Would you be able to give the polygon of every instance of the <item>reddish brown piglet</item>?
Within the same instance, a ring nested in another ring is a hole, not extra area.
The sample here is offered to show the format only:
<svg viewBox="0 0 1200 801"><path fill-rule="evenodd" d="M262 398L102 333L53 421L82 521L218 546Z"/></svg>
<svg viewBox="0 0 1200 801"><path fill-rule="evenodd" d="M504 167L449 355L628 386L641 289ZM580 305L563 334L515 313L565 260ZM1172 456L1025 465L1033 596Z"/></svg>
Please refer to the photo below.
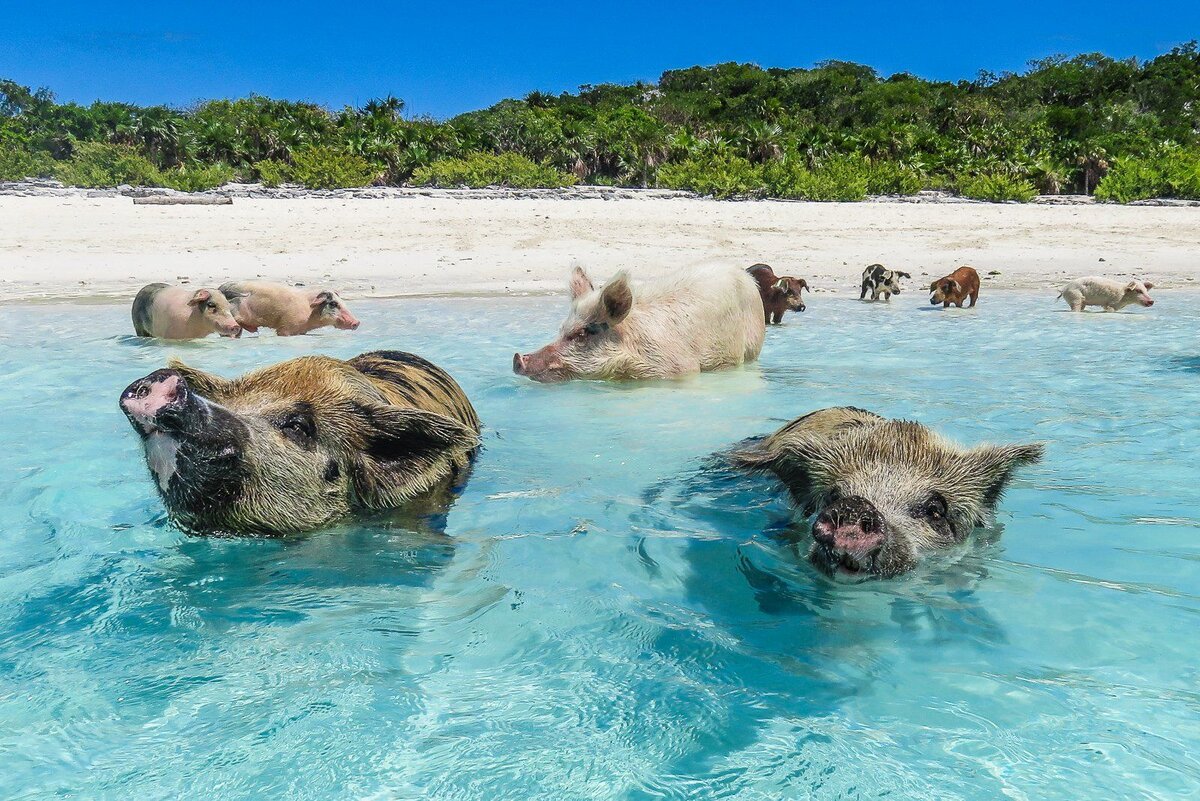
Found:
<svg viewBox="0 0 1200 801"><path fill-rule="evenodd" d="M771 266L759 262L746 270L756 282L764 308L764 323L769 324L779 324L782 320L784 312L788 310L802 312L807 308L800 297L803 290L810 290L807 282L803 279L790 276L776 276Z"/></svg>
<svg viewBox="0 0 1200 801"><path fill-rule="evenodd" d="M959 308L963 307L963 302L969 298L969 306L974 307L978 299L980 287L980 279L977 271L965 264L950 274L931 283L930 288L931 295L930 304L936 306L939 302L946 308L953 304Z"/></svg>

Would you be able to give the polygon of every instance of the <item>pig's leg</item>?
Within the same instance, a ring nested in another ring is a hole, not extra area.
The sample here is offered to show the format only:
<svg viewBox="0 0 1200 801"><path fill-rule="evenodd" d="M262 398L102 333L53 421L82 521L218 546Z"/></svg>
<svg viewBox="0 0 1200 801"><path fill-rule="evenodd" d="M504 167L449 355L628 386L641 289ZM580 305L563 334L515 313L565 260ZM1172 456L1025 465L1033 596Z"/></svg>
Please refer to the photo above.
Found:
<svg viewBox="0 0 1200 801"><path fill-rule="evenodd" d="M864 280L862 283L860 298L860 300L865 299L868 291L868 281ZM872 299L875 300L874 296Z"/></svg>
<svg viewBox="0 0 1200 801"><path fill-rule="evenodd" d="M974 308L976 304L978 297L979 293L977 290L970 293L970 300L969 307Z"/></svg>

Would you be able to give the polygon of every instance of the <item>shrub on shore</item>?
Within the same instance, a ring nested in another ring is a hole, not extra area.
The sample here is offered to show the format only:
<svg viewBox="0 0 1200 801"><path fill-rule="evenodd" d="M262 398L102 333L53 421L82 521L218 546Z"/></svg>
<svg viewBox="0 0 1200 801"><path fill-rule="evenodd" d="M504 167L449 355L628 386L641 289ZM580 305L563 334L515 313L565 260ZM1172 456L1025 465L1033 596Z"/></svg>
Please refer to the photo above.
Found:
<svg viewBox="0 0 1200 801"><path fill-rule="evenodd" d="M259 180L265 187L276 188L292 180L289 165L281 161L269 159L257 162L253 166Z"/></svg>
<svg viewBox="0 0 1200 801"><path fill-rule="evenodd" d="M0 144L0 182L17 181L29 178L44 178L53 176L55 169L55 160L47 153L36 151L29 151L22 148Z"/></svg>
<svg viewBox="0 0 1200 801"><path fill-rule="evenodd" d="M769 163L762 170L768 194L774 197L815 201L860 201L866 197L868 186L868 169L861 159L838 157L810 169L794 160L782 160Z"/></svg>
<svg viewBox="0 0 1200 801"><path fill-rule="evenodd" d="M191 164L176 169L166 170L160 173L161 185L184 192L194 192L207 190L222 186L232 181L237 177L233 169L222 163L209 165Z"/></svg>
<svg viewBox="0 0 1200 801"><path fill-rule="evenodd" d="M72 156L68 159L57 162L54 168L54 176L67 185L90 188L114 187L123 184L133 186L158 186L162 184L161 173L149 160L142 156L131 146L90 142L76 143Z"/></svg>
<svg viewBox="0 0 1200 801"><path fill-rule="evenodd" d="M1124 203L1159 197L1173 197L1185 199L1200 199L1200 150L1186 150L1178 148L1170 148L1152 156L1119 158L1098 185L1095 194L1097 200Z"/></svg>
<svg viewBox="0 0 1200 801"><path fill-rule="evenodd" d="M867 184L866 191L868 195L914 195L926 188L926 177L918 170L896 162L884 161L870 163L867 168Z"/></svg>
<svg viewBox="0 0 1200 801"><path fill-rule="evenodd" d="M371 165L366 159L333 146L316 145L302 148L295 152L289 172L291 179L310 189L329 189L361 187L371 184L378 176L380 171Z"/></svg>
<svg viewBox="0 0 1200 801"><path fill-rule="evenodd" d="M515 188L556 188L574 185L578 181L575 176L559 171L548 165L538 163L517 153L507 152L496 154L485 152L472 152L461 158L442 159L415 170L412 179L413 184L446 187L466 186L473 188L500 186Z"/></svg>
<svg viewBox="0 0 1200 801"><path fill-rule="evenodd" d="M762 169L743 158L729 153L715 153L688 158L679 162L668 163L659 168L657 185L664 188L693 191L699 194L720 198L761 194L765 187Z"/></svg>
<svg viewBox="0 0 1200 801"><path fill-rule="evenodd" d="M961 195L969 198L994 202L1004 202L1008 201L1029 202L1039 195L1032 183L1024 179L1002 174L982 174L960 178L958 182L958 190Z"/></svg>

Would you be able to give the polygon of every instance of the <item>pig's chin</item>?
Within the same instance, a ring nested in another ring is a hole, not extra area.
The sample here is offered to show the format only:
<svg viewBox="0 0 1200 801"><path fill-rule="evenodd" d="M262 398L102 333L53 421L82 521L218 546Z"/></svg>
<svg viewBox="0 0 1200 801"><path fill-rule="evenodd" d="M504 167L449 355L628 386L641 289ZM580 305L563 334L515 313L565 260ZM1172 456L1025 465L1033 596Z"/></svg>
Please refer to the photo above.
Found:
<svg viewBox="0 0 1200 801"><path fill-rule="evenodd" d="M854 553L816 543L810 549L809 560L819 570L828 576L837 580L853 582L863 581L878 577L875 556Z"/></svg>
<svg viewBox="0 0 1200 801"><path fill-rule="evenodd" d="M827 576L839 582L855 583L877 579L886 579L905 573L914 566L900 560L890 559L885 549L875 551L869 554L855 552L828 546L814 542L809 552L808 557L811 564Z"/></svg>

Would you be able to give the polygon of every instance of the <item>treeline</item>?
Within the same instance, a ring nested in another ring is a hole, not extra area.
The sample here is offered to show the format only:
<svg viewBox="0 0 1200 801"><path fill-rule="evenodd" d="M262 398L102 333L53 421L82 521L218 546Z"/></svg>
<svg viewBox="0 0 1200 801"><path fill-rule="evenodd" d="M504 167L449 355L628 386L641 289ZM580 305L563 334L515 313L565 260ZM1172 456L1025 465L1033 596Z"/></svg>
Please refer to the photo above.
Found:
<svg viewBox="0 0 1200 801"><path fill-rule="evenodd" d="M319 105L260 97L202 102L188 109L109 102L58 103L51 92L0 80L0 180L50 176L77 186L152 185L198 190L237 180L321 188L402 184L535 187L586 184L680 188L718 196L765 196L819 200L858 200L869 194L910 194L925 189L944 189L989 200L1028 200L1038 194L1078 193L1121 202L1161 196L1200 198L1200 54L1194 41L1143 63L1091 54L1034 61L1024 74L982 74L974 81L934 82L903 73L884 77L869 67L847 62L825 62L811 69L767 69L735 63L668 71L654 84L588 86L556 97L538 92L444 121L404 117L404 101L390 97L334 112Z"/></svg>

